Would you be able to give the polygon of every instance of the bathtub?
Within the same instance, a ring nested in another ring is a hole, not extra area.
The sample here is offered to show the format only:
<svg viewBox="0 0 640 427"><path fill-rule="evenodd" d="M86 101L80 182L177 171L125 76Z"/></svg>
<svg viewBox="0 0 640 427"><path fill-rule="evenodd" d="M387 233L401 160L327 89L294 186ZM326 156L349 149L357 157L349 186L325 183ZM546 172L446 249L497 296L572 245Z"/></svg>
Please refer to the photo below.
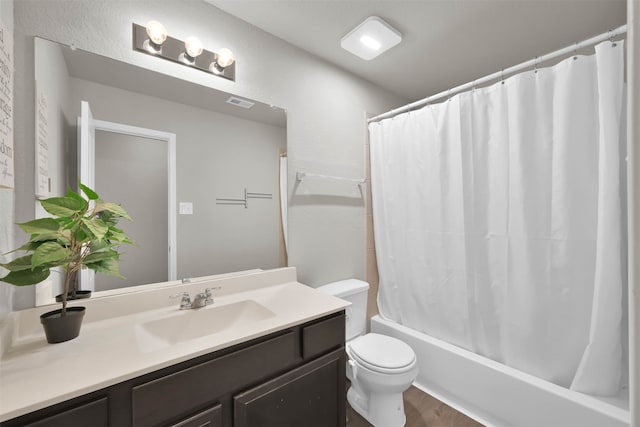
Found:
<svg viewBox="0 0 640 427"><path fill-rule="evenodd" d="M538 378L385 319L378 315L371 319L371 331L395 337L409 344L414 350L418 360L419 374L413 385L459 411L487 426L504 427L508 426L529 427L629 427L628 397L600 398L573 391Z"/></svg>

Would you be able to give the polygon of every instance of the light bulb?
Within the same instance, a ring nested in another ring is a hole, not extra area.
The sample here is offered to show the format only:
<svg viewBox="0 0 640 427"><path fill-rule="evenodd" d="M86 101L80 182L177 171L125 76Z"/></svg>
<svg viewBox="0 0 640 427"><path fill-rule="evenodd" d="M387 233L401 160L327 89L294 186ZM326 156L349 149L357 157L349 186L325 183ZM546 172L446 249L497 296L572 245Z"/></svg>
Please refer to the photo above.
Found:
<svg viewBox="0 0 640 427"><path fill-rule="evenodd" d="M230 50L226 48L223 48L217 53L216 58L216 62L220 67L225 68L233 64L235 60L235 58L231 50Z"/></svg>
<svg viewBox="0 0 640 427"><path fill-rule="evenodd" d="M201 54L203 50L202 42L196 37L187 37L184 43L186 52L191 58L195 58Z"/></svg>
<svg viewBox="0 0 640 427"><path fill-rule="evenodd" d="M146 31L149 38L152 43L158 46L162 45L162 43L166 40L167 36L167 31L165 27L161 23L157 21L149 21L146 25Z"/></svg>
<svg viewBox="0 0 640 427"><path fill-rule="evenodd" d="M371 37L367 35L363 35L360 39L360 42L369 48L376 51L380 49L381 45L378 41Z"/></svg>

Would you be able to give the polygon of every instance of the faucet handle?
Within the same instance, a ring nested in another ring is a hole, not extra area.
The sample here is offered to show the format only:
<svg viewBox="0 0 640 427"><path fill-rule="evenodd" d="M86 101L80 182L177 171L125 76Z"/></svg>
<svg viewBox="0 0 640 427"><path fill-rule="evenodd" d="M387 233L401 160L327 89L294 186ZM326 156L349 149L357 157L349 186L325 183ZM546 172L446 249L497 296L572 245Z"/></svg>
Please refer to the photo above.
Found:
<svg viewBox="0 0 640 427"><path fill-rule="evenodd" d="M215 290L219 290L222 288L220 287L215 287L211 288L206 288L204 292L206 297L205 304L208 305L213 304L212 291Z"/></svg>
<svg viewBox="0 0 640 427"><path fill-rule="evenodd" d="M175 298L182 297L180 307L181 310L190 309L191 307L191 302L190 297L188 292L183 292L175 295L170 296L170 298L174 299Z"/></svg>

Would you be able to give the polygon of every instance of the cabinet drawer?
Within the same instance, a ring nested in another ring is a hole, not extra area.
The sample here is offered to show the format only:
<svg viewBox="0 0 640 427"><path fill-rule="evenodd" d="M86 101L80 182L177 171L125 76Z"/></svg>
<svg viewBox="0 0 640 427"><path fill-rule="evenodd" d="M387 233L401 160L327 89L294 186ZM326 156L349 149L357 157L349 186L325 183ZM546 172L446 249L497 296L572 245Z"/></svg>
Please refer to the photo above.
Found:
<svg viewBox="0 0 640 427"><path fill-rule="evenodd" d="M133 387L132 394L133 425L149 427L164 424L169 420L177 419L199 408L216 401L220 396L261 380L274 373L287 369L295 363L296 352L295 335L292 331L246 348L144 384Z"/></svg>
<svg viewBox="0 0 640 427"><path fill-rule="evenodd" d="M182 421L171 425L170 427L222 427L222 404L218 404L214 406L199 412L196 414Z"/></svg>
<svg viewBox="0 0 640 427"><path fill-rule="evenodd" d="M345 425L346 416L345 381L345 359L344 351L340 349L312 361L294 370L234 397L234 427L341 427Z"/></svg>
<svg viewBox="0 0 640 427"><path fill-rule="evenodd" d="M84 427L88 426L97 427L108 427L108 399L105 397L67 410L26 425L24 427Z"/></svg>
<svg viewBox="0 0 640 427"><path fill-rule="evenodd" d="M317 356L344 345L345 339L345 318L344 313L336 316L319 322L302 328L302 354L305 359Z"/></svg>

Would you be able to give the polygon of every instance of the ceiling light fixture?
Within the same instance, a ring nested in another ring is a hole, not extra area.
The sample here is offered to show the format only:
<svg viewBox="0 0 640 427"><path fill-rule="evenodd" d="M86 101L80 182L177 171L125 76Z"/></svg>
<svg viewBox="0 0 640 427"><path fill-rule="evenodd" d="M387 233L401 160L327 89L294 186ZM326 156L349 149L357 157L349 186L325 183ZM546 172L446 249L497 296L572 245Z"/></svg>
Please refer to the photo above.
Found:
<svg viewBox="0 0 640 427"><path fill-rule="evenodd" d="M150 21L145 27L133 23L133 48L146 54L162 58L213 74L230 80L235 81L235 58L231 50L224 48L220 49L217 53L204 49L201 41L196 37L188 37L183 41L169 36L164 26L159 21Z"/></svg>
<svg viewBox="0 0 640 427"><path fill-rule="evenodd" d="M371 16L363 22L341 39L341 47L350 52L365 60L371 60L397 44L403 39L401 33L377 16Z"/></svg>
<svg viewBox="0 0 640 427"><path fill-rule="evenodd" d="M364 44L366 46L374 50L378 50L381 48L381 44L378 41L371 37L367 35L363 35L360 39L360 42Z"/></svg>

